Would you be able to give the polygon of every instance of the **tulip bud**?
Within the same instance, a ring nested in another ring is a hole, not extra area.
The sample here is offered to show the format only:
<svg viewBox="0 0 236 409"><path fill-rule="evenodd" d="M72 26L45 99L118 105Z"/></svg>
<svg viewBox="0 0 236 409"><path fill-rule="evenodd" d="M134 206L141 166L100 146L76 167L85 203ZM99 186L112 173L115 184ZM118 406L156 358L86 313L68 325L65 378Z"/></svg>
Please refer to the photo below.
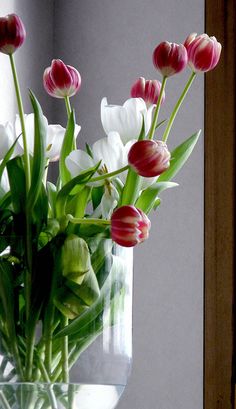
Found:
<svg viewBox="0 0 236 409"><path fill-rule="evenodd" d="M141 140L133 144L129 152L128 157L128 161L130 165L140 176L149 177L154 177L159 175L165 171L169 167L170 163L170 153L165 142L161 141L147 140Z"/></svg>
<svg viewBox="0 0 236 409"><path fill-rule="evenodd" d="M198 35L195 33L191 33L187 38L184 44L187 50L188 56L188 64L194 72L206 72L212 70L218 64L220 57L222 47L215 37L210 37L206 34Z"/></svg>
<svg viewBox="0 0 236 409"><path fill-rule="evenodd" d="M142 77L140 77L133 85L131 89L131 97L134 98L141 98L145 101L147 105L157 104L158 99L160 94L161 87L161 83L157 80L146 80ZM161 103L163 103L165 99L165 93L163 93Z"/></svg>
<svg viewBox="0 0 236 409"><path fill-rule="evenodd" d="M148 238L151 225L150 221L146 215L142 210L138 209L131 205L127 205L119 208L114 211L111 218L111 236L113 241L122 246L127 247L132 247L142 242Z"/></svg>
<svg viewBox="0 0 236 409"><path fill-rule="evenodd" d="M181 44L170 43L166 41L159 44L155 49L153 53L153 63L159 72L160 71L163 76L168 77L180 72L186 67L188 59L186 48Z"/></svg>
<svg viewBox="0 0 236 409"><path fill-rule="evenodd" d="M9 55L14 53L23 43L25 39L26 35L25 28L22 21L18 15L14 14L10 14L5 17L0 17L0 52L4 53Z"/></svg>
<svg viewBox="0 0 236 409"><path fill-rule="evenodd" d="M70 97L76 94L80 88L81 84L81 77L79 72L72 66L66 65L60 59L52 61L51 66L45 69L43 77L43 81L44 87L47 93L52 96L58 98Z"/></svg>

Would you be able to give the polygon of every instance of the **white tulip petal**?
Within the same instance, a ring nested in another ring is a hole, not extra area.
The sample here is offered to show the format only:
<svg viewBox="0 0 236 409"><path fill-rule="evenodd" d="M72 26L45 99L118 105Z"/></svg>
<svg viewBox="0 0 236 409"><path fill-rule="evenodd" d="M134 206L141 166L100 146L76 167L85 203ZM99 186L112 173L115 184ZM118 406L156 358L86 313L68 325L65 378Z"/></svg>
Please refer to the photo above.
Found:
<svg viewBox="0 0 236 409"><path fill-rule="evenodd" d="M64 128L60 125L48 125L47 133L46 146L46 157L51 161L57 161L59 158L62 145L64 138L65 132L65 128Z"/></svg>
<svg viewBox="0 0 236 409"><path fill-rule="evenodd" d="M142 127L142 123L143 117L145 124L145 133L147 134L149 130L151 123L152 111L154 106L152 106L147 110L146 104L144 100L140 98L131 98L126 101L123 106L113 105L109 105L106 98L103 98L101 102L101 119L103 127L107 135L112 131L118 132L124 144L125 143L132 139L137 139L140 133Z"/></svg>
<svg viewBox="0 0 236 409"><path fill-rule="evenodd" d="M115 171L120 168L124 166L125 157L124 154L124 147L120 137L117 132L110 132L107 137L101 139L95 142L92 147L92 150L95 163L97 163L102 159L101 167L105 164L109 173Z"/></svg>
<svg viewBox="0 0 236 409"><path fill-rule="evenodd" d="M11 123L7 122L5 125L1 124L0 125L0 160L4 158L6 154L12 145L14 141L14 134L13 127Z"/></svg>
<svg viewBox="0 0 236 409"><path fill-rule="evenodd" d="M9 190L10 189L8 176L6 168L5 168L2 175L0 182L0 185L4 192L8 192Z"/></svg>
<svg viewBox="0 0 236 409"><path fill-rule="evenodd" d="M110 219L114 209L115 209L119 200L119 196L118 192L114 186L110 184L109 187L109 188L105 186L105 191L102 197L101 201L101 205L102 217L106 219Z"/></svg>
<svg viewBox="0 0 236 409"><path fill-rule="evenodd" d="M80 126L76 124L75 125L75 131L74 132L75 142L81 130L81 126Z"/></svg>
<svg viewBox="0 0 236 409"><path fill-rule="evenodd" d="M33 113L26 115L26 113L24 117L25 123L26 137L27 141L28 151L31 155L33 155L34 149L34 115ZM16 115L15 128L15 132L17 137L22 134L22 131L20 119L19 115ZM18 139L18 143L23 153L24 145L22 136ZM48 127L48 123L47 118L43 116L46 128Z"/></svg>
<svg viewBox="0 0 236 409"><path fill-rule="evenodd" d="M77 176L78 175L85 170L86 170L94 166L95 164L94 160L85 152L81 150L73 150L67 157L65 161L68 169L72 176L73 177Z"/></svg>

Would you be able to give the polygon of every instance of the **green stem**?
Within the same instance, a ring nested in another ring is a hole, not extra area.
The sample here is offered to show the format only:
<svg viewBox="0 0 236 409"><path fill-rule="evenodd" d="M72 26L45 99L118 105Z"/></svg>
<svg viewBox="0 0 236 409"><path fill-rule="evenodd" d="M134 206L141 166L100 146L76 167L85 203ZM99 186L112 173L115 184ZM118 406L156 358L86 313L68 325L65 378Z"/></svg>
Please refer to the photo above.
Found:
<svg viewBox="0 0 236 409"><path fill-rule="evenodd" d="M28 192L30 187L30 166L28 150L26 134L23 104L20 89L17 73L13 54L9 55L10 60L13 77L16 95L19 113L20 120L21 124L23 141L24 151L25 172L26 178L26 192Z"/></svg>
<svg viewBox="0 0 236 409"><path fill-rule="evenodd" d="M67 217L67 220L73 224L87 224L104 225L110 225L110 220L103 219L91 218L75 218L71 215L68 214L66 217Z"/></svg>
<svg viewBox="0 0 236 409"><path fill-rule="evenodd" d="M177 102L171 115L166 128L163 135L163 141L166 142L167 140L174 121L176 116L183 101L184 100L187 93L191 86L196 75L196 73L194 72L192 72L189 78L181 95Z"/></svg>
<svg viewBox="0 0 236 409"><path fill-rule="evenodd" d="M89 180L89 184L91 182L95 182L107 179L115 176L129 169L129 165L127 165L117 170L110 173L107 173L97 177L93 178Z"/></svg>
<svg viewBox="0 0 236 409"><path fill-rule="evenodd" d="M26 193L28 193L30 186L31 179L30 170L30 165L26 133L23 104L20 89L16 68L13 54L9 55L15 89L18 108L21 125L23 142L24 152L23 156L24 158L25 171L26 185ZM26 211L26 227L27 233L26 231L27 238L26 236L27 259L29 271L26 271L25 276L25 287L26 309L26 318L29 319L30 309L30 302L31 284L31 280L30 273L32 265L31 249L30 226L29 216Z"/></svg>
<svg viewBox="0 0 236 409"><path fill-rule="evenodd" d="M69 383L69 375L68 350L68 336L64 336L61 341L62 357L61 355L62 374L62 379L64 383ZM68 325L68 318L64 316L62 316L61 319L61 327L62 329Z"/></svg>
<svg viewBox="0 0 236 409"><path fill-rule="evenodd" d="M53 300L51 299L50 299L48 307L47 316L46 315L45 326L44 336L45 342L45 366L49 374L51 373L52 355L52 340L53 328L54 314L55 308L53 304Z"/></svg>
<svg viewBox="0 0 236 409"><path fill-rule="evenodd" d="M67 114L68 120L69 120L72 110L69 97L67 95L65 98L64 96L65 103ZM74 136L73 141L73 150L77 149L76 148L76 140Z"/></svg>
<svg viewBox="0 0 236 409"><path fill-rule="evenodd" d="M35 337L35 330L32 330L31 334L28 335L27 340L26 362L26 371L25 369L26 374L25 375L26 381L30 382L32 380L33 364L34 353Z"/></svg>
<svg viewBox="0 0 236 409"><path fill-rule="evenodd" d="M46 368L43 362L40 358L38 358L39 368L41 372L44 382L47 382L49 385L51 382L51 380ZM49 396L51 407L53 409L58 409L58 407L55 395L53 391L52 385L50 385L48 386L49 390Z"/></svg>
<svg viewBox="0 0 236 409"><path fill-rule="evenodd" d="M157 124L160 108L162 99L166 84L167 80L167 77L164 76L163 79L161 86L160 92L156 107L153 120L151 126L149 134L149 139L153 139L154 134Z"/></svg>
<svg viewBox="0 0 236 409"><path fill-rule="evenodd" d="M66 109L68 118L70 117L71 112L71 108L70 101L68 96L67 96L65 97L64 97Z"/></svg>
<svg viewBox="0 0 236 409"><path fill-rule="evenodd" d="M43 181L45 188L47 184L47 178L49 166L49 159L46 159L45 168L44 174L43 177Z"/></svg>
<svg viewBox="0 0 236 409"><path fill-rule="evenodd" d="M13 343L12 347L14 356L15 358L17 372L20 376L21 380L25 379L24 378L24 375L21 361L18 346L16 340L14 340Z"/></svg>

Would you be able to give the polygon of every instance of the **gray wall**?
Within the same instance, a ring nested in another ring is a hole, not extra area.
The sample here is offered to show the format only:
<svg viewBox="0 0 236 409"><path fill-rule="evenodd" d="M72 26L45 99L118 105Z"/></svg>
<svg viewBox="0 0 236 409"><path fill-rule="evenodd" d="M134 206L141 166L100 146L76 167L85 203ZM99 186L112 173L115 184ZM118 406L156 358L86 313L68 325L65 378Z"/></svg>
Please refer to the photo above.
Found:
<svg viewBox="0 0 236 409"><path fill-rule="evenodd" d="M152 217L152 228L150 240L135 250L134 287L134 323L133 336L134 358L132 374L124 395L118 406L119 409L202 409L203 335L203 143L202 138L191 159L176 179L180 186L162 195L162 206ZM77 110L78 123L82 125L80 148L86 140L91 143L104 135L100 121L100 100L105 95L111 103L121 103L129 97L129 88L135 78L141 75L147 78L160 78L152 65L151 56L155 45L164 40L180 42L192 31L203 32L204 22L204 0L106 0L34 1L18 0L15 5L24 17L30 37L19 59L23 64L21 79L24 85L32 87L37 93L50 119L65 124L64 108L60 101L48 98L43 91L41 80L43 68L49 64L51 58L63 58L66 63L76 66L81 73L83 84L78 97L73 100ZM180 113L169 139L170 149L203 126L203 77L199 77ZM167 98L161 117L167 117L187 77L182 75L170 79L167 85ZM6 0L6 9L11 4Z"/></svg>

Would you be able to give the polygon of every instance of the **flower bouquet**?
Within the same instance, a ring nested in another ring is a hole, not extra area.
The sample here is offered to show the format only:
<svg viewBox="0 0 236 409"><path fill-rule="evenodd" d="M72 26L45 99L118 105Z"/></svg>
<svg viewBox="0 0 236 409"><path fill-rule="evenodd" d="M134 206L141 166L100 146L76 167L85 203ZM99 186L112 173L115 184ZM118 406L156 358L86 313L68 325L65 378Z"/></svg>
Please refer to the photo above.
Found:
<svg viewBox="0 0 236 409"><path fill-rule="evenodd" d="M197 73L212 70L219 61L221 46L213 36L191 34L183 44L164 42L156 47L153 54L153 63L162 76L162 82L140 78L131 87L131 97L121 106L109 105L105 97L101 103L101 120L106 136L83 150L77 138L81 128L76 124L75 112L71 107L70 98L79 91L81 84L80 73L73 67L65 64L60 60L53 60L51 66L44 71L43 82L46 92L53 97L64 99L68 120L66 129L59 125L49 125L33 92L29 92L33 113L25 116L13 53L24 43L26 33L23 23L17 15L12 14L0 19L0 51L9 57L19 111L14 124L9 122L0 125L0 380L0 407L6 409L13 408L42 409L99 407L99 395L91 403L74 371L76 365L80 374L80 363L84 354L103 335L103 348L107 337L113 337L113 346L127 342L127 333L123 334L127 310L127 299L130 295L130 274L131 248L147 239L151 224L147 214L161 206L160 194L163 190L177 186L172 180L189 157L198 139L200 132L195 133L170 153L167 146L167 140L177 113ZM160 108L165 99L165 87L169 77L183 71L188 64L191 69L190 77L169 118L159 122ZM51 162L59 161L57 183L48 180L48 172ZM95 364L100 352L95 350L92 360L89 364L97 376L100 370ZM102 407L113 408L118 399Z"/></svg>

